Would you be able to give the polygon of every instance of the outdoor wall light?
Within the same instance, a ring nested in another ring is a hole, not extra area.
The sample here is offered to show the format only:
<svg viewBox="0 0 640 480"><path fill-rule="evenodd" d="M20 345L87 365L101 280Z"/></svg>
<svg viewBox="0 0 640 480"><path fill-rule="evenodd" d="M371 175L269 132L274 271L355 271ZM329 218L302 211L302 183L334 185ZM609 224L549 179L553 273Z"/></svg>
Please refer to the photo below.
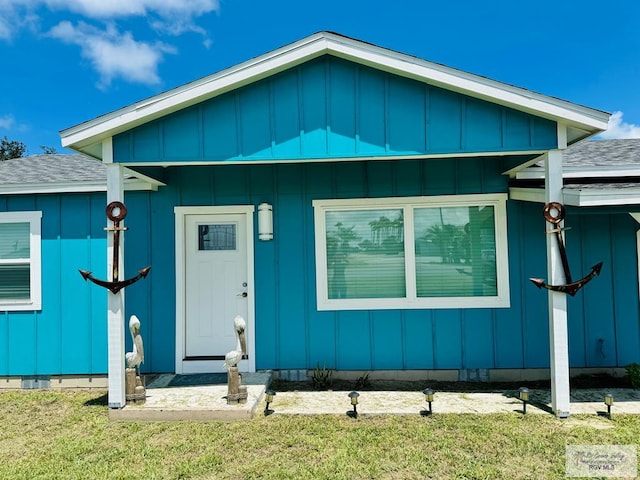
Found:
<svg viewBox="0 0 640 480"><path fill-rule="evenodd" d="M259 239L264 241L273 240L273 216L272 205L265 202L259 204L258 209L258 227Z"/></svg>
<svg viewBox="0 0 640 480"><path fill-rule="evenodd" d="M268 389L265 391L265 395L266 407L265 405L264 415L267 416L275 412L274 411L274 410L269 409L269 405L273 402L274 397L277 393L272 389Z"/></svg>
<svg viewBox="0 0 640 480"><path fill-rule="evenodd" d="M421 409L420 414L424 416L427 416L432 414L432 403L434 400L434 392L431 388L427 388L421 393L423 393L425 397L425 401L428 402L428 410L422 410Z"/></svg>
<svg viewBox="0 0 640 480"><path fill-rule="evenodd" d="M527 403L529 400L529 389L526 387L520 387L519 390L519 398L523 403L523 414L526 414L526 409Z"/></svg>
<svg viewBox="0 0 640 480"><path fill-rule="evenodd" d="M611 393L606 393L604 398L604 402L607 407L607 414L609 419L611 419L611 408L614 402L614 401L613 397Z"/></svg>
<svg viewBox="0 0 640 480"><path fill-rule="evenodd" d="M359 393L355 391L353 391L348 394L349 399L350 397L350 402L353 407L353 411L347 411L347 415L353 418L357 418L358 414L357 412L357 408Z"/></svg>

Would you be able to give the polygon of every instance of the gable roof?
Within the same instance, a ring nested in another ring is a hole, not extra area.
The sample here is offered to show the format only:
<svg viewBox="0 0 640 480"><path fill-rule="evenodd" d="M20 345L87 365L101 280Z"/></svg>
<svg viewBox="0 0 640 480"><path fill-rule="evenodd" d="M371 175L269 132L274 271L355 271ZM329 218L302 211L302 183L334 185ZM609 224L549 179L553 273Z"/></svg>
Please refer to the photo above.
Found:
<svg viewBox="0 0 640 480"><path fill-rule="evenodd" d="M17 194L48 193L93 192L106 191L107 183L107 169L106 165L89 156L80 154L45 154L16 158L0 162L0 195ZM155 190L164 184L125 167L125 190Z"/></svg>
<svg viewBox="0 0 640 480"><path fill-rule="evenodd" d="M609 117L608 113L586 107L434 63L330 32L320 32L278 49L222 71L64 130L60 131L62 146L102 158L101 142L117 134L182 109L265 78L323 55L331 55L387 72L488 101L552 120L567 126L567 141L571 143L606 129Z"/></svg>

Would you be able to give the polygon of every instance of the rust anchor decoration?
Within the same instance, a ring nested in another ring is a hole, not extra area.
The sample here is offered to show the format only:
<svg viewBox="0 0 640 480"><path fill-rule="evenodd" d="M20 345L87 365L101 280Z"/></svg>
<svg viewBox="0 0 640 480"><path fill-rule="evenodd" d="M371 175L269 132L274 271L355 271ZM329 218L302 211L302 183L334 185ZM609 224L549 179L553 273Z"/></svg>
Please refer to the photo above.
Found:
<svg viewBox="0 0 640 480"><path fill-rule="evenodd" d="M127 216L127 210L124 204L118 201L115 201L108 204L106 210L106 214L109 220L113 221L113 227L104 229L113 232L113 254L112 281L106 281L94 278L89 271L83 270L78 270L83 278L108 289L114 294L126 287L133 284L142 278L146 278L151 267L148 266L138 271L138 275L133 277L119 282L119 242L120 232L126 230L126 227L120 227L120 222Z"/></svg>
<svg viewBox="0 0 640 480"><path fill-rule="evenodd" d="M562 285L552 285L545 283L543 279L537 278L528 279L539 288L544 288L549 290L563 292L573 296L586 284L601 272L603 261L591 267L591 272L580 280L573 282L571 276L564 241L562 235L563 228L559 224L565 217L565 208L561 203L555 202L550 202L545 205L543 213L545 219L556 227L546 233L555 234L559 250L565 276L566 284ZM553 211L558 212L554 215Z"/></svg>

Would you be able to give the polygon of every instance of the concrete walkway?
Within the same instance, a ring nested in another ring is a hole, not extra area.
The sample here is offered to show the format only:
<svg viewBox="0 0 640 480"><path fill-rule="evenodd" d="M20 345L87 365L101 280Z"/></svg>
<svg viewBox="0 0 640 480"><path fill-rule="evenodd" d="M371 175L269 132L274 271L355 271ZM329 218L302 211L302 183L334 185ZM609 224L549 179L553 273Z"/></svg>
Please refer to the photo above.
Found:
<svg viewBox="0 0 640 480"><path fill-rule="evenodd" d="M249 420L255 415L261 415L265 407L264 392L270 380L270 373L244 373L242 383L248 387L248 400L246 404L226 405L227 384L196 386L170 386L173 375L162 375L147 387L147 398L144 403L128 405L120 410L109 410L110 418L116 421L168 421L191 420L203 421L238 420ZM518 390L489 392L436 392L432 406L434 414L455 413L485 414L490 413L522 413L522 403L518 398ZM270 407L274 415L343 415L351 408L347 391L285 391L277 393ZM358 410L359 415L415 415L426 409L427 405L421 392L393 391L360 391ZM570 413L596 415L606 412L604 393L612 393L614 400L612 414L640 414L640 390L624 389L583 389L572 391ZM530 390L530 402L527 406L527 414L551 414L550 390Z"/></svg>

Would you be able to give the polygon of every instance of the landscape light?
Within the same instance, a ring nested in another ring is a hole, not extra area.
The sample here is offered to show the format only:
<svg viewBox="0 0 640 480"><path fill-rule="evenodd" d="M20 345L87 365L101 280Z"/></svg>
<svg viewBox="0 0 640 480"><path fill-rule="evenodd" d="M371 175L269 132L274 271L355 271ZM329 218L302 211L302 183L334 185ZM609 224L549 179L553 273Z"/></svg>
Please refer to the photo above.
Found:
<svg viewBox="0 0 640 480"><path fill-rule="evenodd" d="M269 409L269 405L273 402L276 392L272 389L268 389L265 391L265 395L266 407L265 405L264 415L266 416L271 414L274 413L274 410Z"/></svg>
<svg viewBox="0 0 640 480"><path fill-rule="evenodd" d="M523 403L523 414L526 414L526 409L527 403L529 400L529 389L526 387L520 387L519 390L519 398Z"/></svg>
<svg viewBox="0 0 640 480"><path fill-rule="evenodd" d="M353 411L347 411L347 415L353 418L357 418L358 414L357 412L357 408L359 393L355 391L353 391L348 394L349 399L350 397L350 402L353 407Z"/></svg>
<svg viewBox="0 0 640 480"><path fill-rule="evenodd" d="M606 393L604 398L604 402L607 407L607 414L609 418L610 420L611 418L611 408L614 402L614 401L613 397L611 393Z"/></svg>
<svg viewBox="0 0 640 480"><path fill-rule="evenodd" d="M423 393L425 397L425 401L428 402L428 410L421 410L421 415L425 416L433 414L432 413L432 403L434 400L434 392L431 388L427 388L421 393Z"/></svg>

